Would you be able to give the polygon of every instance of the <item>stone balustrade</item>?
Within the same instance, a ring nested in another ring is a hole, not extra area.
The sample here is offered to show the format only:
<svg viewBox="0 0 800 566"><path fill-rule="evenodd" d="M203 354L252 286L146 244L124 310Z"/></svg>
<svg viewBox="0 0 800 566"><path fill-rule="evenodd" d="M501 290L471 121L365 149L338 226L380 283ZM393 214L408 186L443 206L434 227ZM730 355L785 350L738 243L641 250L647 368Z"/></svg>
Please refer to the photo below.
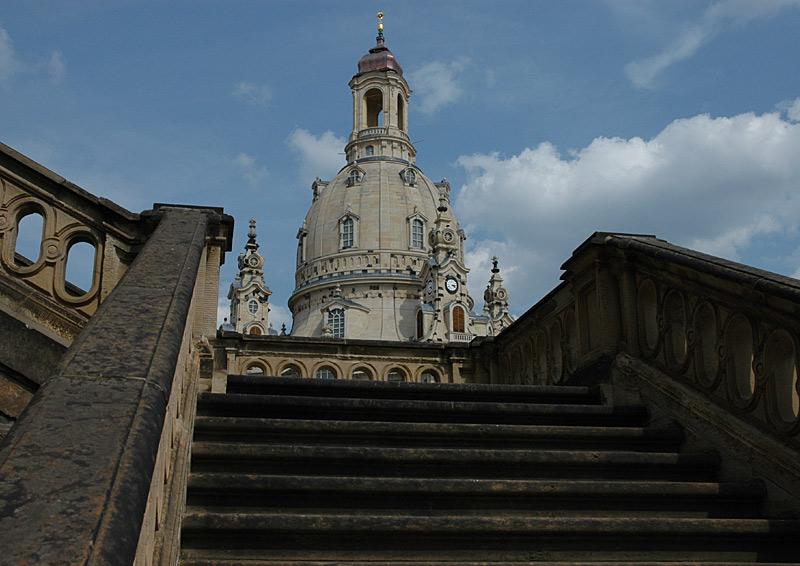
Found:
<svg viewBox="0 0 800 566"><path fill-rule="evenodd" d="M621 353L641 361L708 397L728 412L753 422L781 437L795 438L800 428L800 396L798 392L798 352L800 348L800 282L792 279L674 246L654 237L597 233L584 243L564 265L564 282L498 337L493 380L521 383L554 384L581 379L582 368Z"/></svg>
<svg viewBox="0 0 800 566"><path fill-rule="evenodd" d="M359 139L377 136L384 136L393 135L401 138L408 142L410 138L406 133L396 128L380 127L371 127L373 128L368 128L358 131L358 137Z"/></svg>
<svg viewBox="0 0 800 566"><path fill-rule="evenodd" d="M73 342L59 364L46 379L0 446L0 496L7 512L0 520L0 541L7 563L118 565L175 564L198 379L205 355L210 359L211 351L203 337L214 333L220 259L229 248L233 220L216 209L158 205L150 216L157 226L131 266Z"/></svg>
<svg viewBox="0 0 800 566"><path fill-rule="evenodd" d="M7 309L39 324L68 341L72 340L118 282L155 226L142 215L132 213L107 200L92 195L6 146L0 143L0 271L2 275L3 301ZM70 280L70 274L82 271L81 286ZM82 245L85 249L83 265L75 253ZM24 244L27 254L21 253Z"/></svg>

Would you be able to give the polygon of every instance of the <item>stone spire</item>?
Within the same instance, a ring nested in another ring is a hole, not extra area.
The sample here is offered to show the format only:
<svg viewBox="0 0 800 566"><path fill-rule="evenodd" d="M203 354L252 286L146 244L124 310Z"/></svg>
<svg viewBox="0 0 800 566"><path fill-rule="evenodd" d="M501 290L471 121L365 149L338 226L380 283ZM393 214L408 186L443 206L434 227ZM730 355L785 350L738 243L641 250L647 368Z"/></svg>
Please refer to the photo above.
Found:
<svg viewBox="0 0 800 566"><path fill-rule="evenodd" d="M268 319L270 290L265 284L263 268L264 264L264 258L258 251L259 246L257 242L256 223L255 219L250 218L248 238L244 251L240 253L238 260L239 272L229 290L228 297L231 301L231 316L229 326L223 329L248 334L262 335L269 333Z"/></svg>
<svg viewBox="0 0 800 566"><path fill-rule="evenodd" d="M498 259L495 255L492 259L493 268L491 270L492 274L484 294L485 303L483 308L484 316L488 317L495 334L499 333L501 330L513 322L514 318L510 314L508 308L508 300L509 296L508 292L502 284L504 279L500 276L500 270L498 267Z"/></svg>

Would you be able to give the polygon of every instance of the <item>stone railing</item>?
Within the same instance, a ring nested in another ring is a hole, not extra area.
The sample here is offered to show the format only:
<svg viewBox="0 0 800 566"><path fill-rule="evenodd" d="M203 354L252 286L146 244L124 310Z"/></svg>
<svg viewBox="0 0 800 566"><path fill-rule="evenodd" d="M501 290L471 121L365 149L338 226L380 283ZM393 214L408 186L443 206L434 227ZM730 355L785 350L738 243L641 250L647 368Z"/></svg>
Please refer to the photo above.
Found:
<svg viewBox="0 0 800 566"><path fill-rule="evenodd" d="M800 395L798 391L798 353L800 349L800 281L784 277L675 246L654 237L597 233L581 245L564 265L564 282L493 340L478 346L493 383L598 383L614 402L645 402L655 420L680 422L689 444L716 450L722 457L721 479L734 481L756 477L766 482L769 513L792 515L800 514L800 461L796 458L800 447Z"/></svg>
<svg viewBox="0 0 800 566"><path fill-rule="evenodd" d="M128 270L73 342L63 359L41 386L0 447L0 495L5 511L0 520L0 542L6 563L122 565L176 564L177 546L199 369L211 353L203 337L214 333L220 259L230 247L232 220L219 210L160 205L150 217L158 225Z"/></svg>
<svg viewBox="0 0 800 566"><path fill-rule="evenodd" d="M311 338L290 336L244 335L233 332L220 331L211 344L214 354L214 382L209 387L216 392L225 392L227 375L253 373L276 376L316 377L320 370L328 370L330 376L337 379L356 379L375 381L390 381L454 383L486 381L487 377L482 363L471 356L468 344L417 343L392 341Z"/></svg>
<svg viewBox="0 0 800 566"><path fill-rule="evenodd" d="M371 127L373 128L368 128L358 131L358 139L377 136L383 136L394 135L403 139L409 141L409 136L404 132L396 128L382 127Z"/></svg>
<svg viewBox="0 0 800 566"><path fill-rule="evenodd" d="M564 282L497 338L496 379L508 374L512 381L531 383L560 383L580 377L582 368L621 353L636 358L698 390L734 414L747 418L781 437L795 438L800 430L800 397L798 393L798 354L800 347L800 281L777 275L674 246L654 237L597 233L584 243L564 265Z"/></svg>
<svg viewBox="0 0 800 566"><path fill-rule="evenodd" d="M4 145L0 144L0 291L3 305L7 310L38 324L68 341L72 340L118 282L153 229L154 223L109 201L90 194ZM80 245L89 247L91 258L82 266L76 252ZM69 273L85 271L83 289L68 279ZM23 238L30 240L25 242L30 258L20 253ZM33 230L20 235L23 223Z"/></svg>

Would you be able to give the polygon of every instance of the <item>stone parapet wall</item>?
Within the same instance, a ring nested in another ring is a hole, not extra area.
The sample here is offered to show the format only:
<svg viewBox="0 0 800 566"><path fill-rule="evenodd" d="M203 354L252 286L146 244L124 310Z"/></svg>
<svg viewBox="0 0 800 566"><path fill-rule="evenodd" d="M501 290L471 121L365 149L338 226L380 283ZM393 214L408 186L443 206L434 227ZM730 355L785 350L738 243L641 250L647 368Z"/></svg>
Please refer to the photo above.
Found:
<svg viewBox="0 0 800 566"><path fill-rule="evenodd" d="M170 496L183 491L180 453L188 441L194 402L192 385L197 383L199 334L214 329L207 316L208 301L216 302L217 289L199 276L216 272L204 263L218 261L221 255L206 248L220 245L229 250L232 220L211 209L158 206L152 218L159 224L139 255L72 344L61 362L41 387L0 446L0 496L7 512L0 519L0 542L7 563L112 565L149 564L165 552L156 533L177 532L175 521L181 510Z"/></svg>
<svg viewBox="0 0 800 566"><path fill-rule="evenodd" d="M379 381L399 380L409 382L424 381L423 375L428 374L441 383L485 382L488 377L478 350L470 350L467 344L461 347L449 346L442 344L418 344L398 342L336 339L300 338L285 336L252 336L220 331L217 338L211 342L215 357L216 391L224 391L224 379L226 375L252 372L281 376L293 368L299 377L315 377L320 369L329 368L336 379L364 379Z"/></svg>

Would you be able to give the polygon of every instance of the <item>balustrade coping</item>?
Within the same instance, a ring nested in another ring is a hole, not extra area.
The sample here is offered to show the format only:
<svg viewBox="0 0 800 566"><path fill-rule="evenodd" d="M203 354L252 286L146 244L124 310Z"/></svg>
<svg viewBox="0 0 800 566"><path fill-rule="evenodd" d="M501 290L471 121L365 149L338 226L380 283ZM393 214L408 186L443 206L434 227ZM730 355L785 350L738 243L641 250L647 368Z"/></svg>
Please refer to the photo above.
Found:
<svg viewBox="0 0 800 566"><path fill-rule="evenodd" d="M21 166L39 175L51 183L58 185L59 192L66 189L80 198L109 211L127 221L139 221L140 214L132 212L108 199L96 196L12 148L0 142L0 165L5 167L12 171Z"/></svg>

